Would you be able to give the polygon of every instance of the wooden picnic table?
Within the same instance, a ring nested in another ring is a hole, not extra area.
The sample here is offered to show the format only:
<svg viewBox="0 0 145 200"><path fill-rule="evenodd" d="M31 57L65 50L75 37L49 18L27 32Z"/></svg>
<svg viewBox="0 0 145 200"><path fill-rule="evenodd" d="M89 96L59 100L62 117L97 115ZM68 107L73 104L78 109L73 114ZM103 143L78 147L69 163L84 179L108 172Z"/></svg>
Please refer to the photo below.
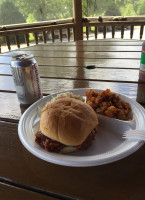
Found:
<svg viewBox="0 0 145 200"><path fill-rule="evenodd" d="M58 165L41 160L30 153L22 144L18 135L18 123L23 111L20 106L17 96L10 67L11 58L14 53L23 53L33 54L38 63L43 93L44 96L57 92L77 88L93 88L105 90L109 88L114 92L120 93L132 99L136 100L138 87L138 79L140 62L142 45L143 41L139 40L111 39L104 39L100 40L94 40L48 44L41 44L20 49L0 54L0 141L0 199L4 200L11 199L17 200L32 199L54 199L66 199L97 200L95 199L106 200L110 199L119 200L143 200L145 197L145 148L144 144L141 148L131 155L118 161L104 165L89 167L71 167ZM87 65L95 65L95 69L87 69Z"/></svg>

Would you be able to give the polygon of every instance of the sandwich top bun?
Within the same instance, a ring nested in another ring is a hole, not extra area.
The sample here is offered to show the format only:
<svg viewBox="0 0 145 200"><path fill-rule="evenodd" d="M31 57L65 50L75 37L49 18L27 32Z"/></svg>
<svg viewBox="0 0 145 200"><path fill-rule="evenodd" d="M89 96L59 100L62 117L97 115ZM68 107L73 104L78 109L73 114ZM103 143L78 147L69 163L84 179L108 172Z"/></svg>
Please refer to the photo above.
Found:
<svg viewBox="0 0 145 200"><path fill-rule="evenodd" d="M98 124L98 118L94 110L87 104L79 100L71 98L62 98L50 103L49 103L45 106L44 107L41 114L40 127L41 132L46 136L53 140L57 141L68 146L76 146L82 144L91 132Z"/></svg>

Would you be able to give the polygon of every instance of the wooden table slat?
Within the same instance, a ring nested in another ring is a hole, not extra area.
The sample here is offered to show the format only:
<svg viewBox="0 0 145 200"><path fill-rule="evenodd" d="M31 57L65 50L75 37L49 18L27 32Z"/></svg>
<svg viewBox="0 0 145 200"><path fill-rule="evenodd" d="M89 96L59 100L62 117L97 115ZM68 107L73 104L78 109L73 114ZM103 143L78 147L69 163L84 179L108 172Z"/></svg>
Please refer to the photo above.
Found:
<svg viewBox="0 0 145 200"><path fill-rule="evenodd" d="M83 58L85 59L77 58L56 58L38 58L37 56L36 61L38 62L39 68L45 69L44 66L48 68L45 70L49 72L49 67L68 67L66 68L73 67L84 67L88 65L95 65L97 69L98 68L116 68L114 69L122 68L127 69L125 68L132 69L139 69L140 65L140 59L132 59L134 60L128 59L96 59L91 59ZM9 74L11 73L9 68L10 66L10 61L8 62L6 58L5 56L4 61L7 61L3 64L0 64L0 74L5 74L3 73ZM7 71L8 69L8 73Z"/></svg>
<svg viewBox="0 0 145 200"><path fill-rule="evenodd" d="M120 58L123 59L131 59L129 58L136 59L140 59L141 57L141 52L85 52L81 51L81 53L77 52L68 52L70 51L64 52L59 51L58 50L57 55L55 51L35 51L31 50L31 51L26 50L28 51L23 51L23 53L33 54L35 57L48 58L78 58L82 58L95 59L95 58L100 59L100 58L111 59L111 58L116 59ZM6 53L5 55L11 56L15 53L12 52L8 52L10 53ZM18 51L15 51L16 54L20 54L22 52ZM0 57L4 57L4 55L1 55Z"/></svg>
<svg viewBox="0 0 145 200"><path fill-rule="evenodd" d="M33 199L38 200L42 199L40 200L59 200L58 198L54 198L47 195L46 197L45 195L34 192L19 188L17 188L13 186L8 186L10 185L0 183L0 199L3 200L11 200L9 199L18 200L23 200L30 199L28 200Z"/></svg>
<svg viewBox="0 0 145 200"><path fill-rule="evenodd" d="M90 70L86 69L85 70L81 68L68 68L64 68L64 69L60 67L59 69L55 68L50 68L49 72L45 73L47 72L40 69L42 89L48 87L48 91L51 85L49 84L53 84L51 87L54 87L54 84L58 80L56 80L52 83L52 79L59 79L59 84L59 86L57 82L57 87L60 89L64 83L68 83L67 84L71 83L75 84L78 80L84 80L85 85L89 86L88 82L91 81L97 81L97 82L94 82L94 88L97 84L98 81L100 81L105 82L124 82L129 83L129 82L133 83L137 83L139 74L138 70L133 70L114 69L112 74L112 69L106 69L105 72L106 72L104 75L104 70L99 68L99 69ZM15 87L14 83L13 78L12 76L0 76L0 90L8 90L15 91ZM67 87L64 84L64 88Z"/></svg>
<svg viewBox="0 0 145 200"><path fill-rule="evenodd" d="M97 52L101 51L106 52L113 52L111 51L115 52L119 51L120 52L140 52L141 50L141 46L109 46L111 45L107 46L103 45L102 46L100 45L96 46L98 45L90 46L83 46L83 49L82 46L77 46L79 47L73 46L58 46L52 45L54 46L44 45L38 45L36 49L36 46L32 46L29 48L25 48L25 51L49 51L49 52L51 51L60 52L58 51L65 52L74 52L79 51L77 52L81 51L90 52ZM24 51L23 49L20 49L20 51Z"/></svg>

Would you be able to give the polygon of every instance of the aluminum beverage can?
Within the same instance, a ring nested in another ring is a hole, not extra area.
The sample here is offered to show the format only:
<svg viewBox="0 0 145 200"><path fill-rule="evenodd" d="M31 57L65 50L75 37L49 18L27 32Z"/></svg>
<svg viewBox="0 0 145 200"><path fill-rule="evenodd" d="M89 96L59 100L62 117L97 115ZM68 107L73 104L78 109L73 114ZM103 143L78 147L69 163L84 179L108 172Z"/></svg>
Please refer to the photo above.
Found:
<svg viewBox="0 0 145 200"><path fill-rule="evenodd" d="M15 85L16 89L16 91L20 104L26 105L30 105L36 101L43 97L40 83L40 79L38 70L38 66L36 60L35 60L33 55L23 54L18 54L20 55L15 55L12 57L11 64L11 69Z"/></svg>

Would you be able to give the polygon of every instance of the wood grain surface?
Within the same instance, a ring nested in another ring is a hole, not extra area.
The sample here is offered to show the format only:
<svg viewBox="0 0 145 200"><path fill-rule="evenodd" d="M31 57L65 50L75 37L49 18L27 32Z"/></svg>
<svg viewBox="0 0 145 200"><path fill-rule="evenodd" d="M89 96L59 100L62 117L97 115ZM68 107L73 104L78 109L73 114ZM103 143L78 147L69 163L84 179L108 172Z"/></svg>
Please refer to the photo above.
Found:
<svg viewBox="0 0 145 200"><path fill-rule="evenodd" d="M87 45L83 46L83 49L81 45L76 48L76 46L71 46L71 44L66 46L65 44L65 46L55 45L51 46L46 44L47 45L43 45L39 44L37 47L37 50L35 46L31 46L30 48L25 48L25 51L31 51L29 50L38 51L54 51L58 52L59 51L64 52L68 51L70 52L83 51L81 50L88 52L102 52L100 51L107 52L127 52L125 51L132 52L140 52L141 50L141 46L119 46L109 45L105 44L105 45L92 44L91 47L91 49L89 45ZM22 51L23 51L23 49L19 49Z"/></svg>
<svg viewBox="0 0 145 200"><path fill-rule="evenodd" d="M44 96L58 92L78 88L94 88L103 90L110 88L112 92L120 93L136 100L138 93L138 86L144 85L138 81L142 44L143 41L139 40L104 39L102 40L95 40L47 44L40 44L5 53L0 55L0 146L0 199L6 200L10 198L10 192L15 199L23 199L24 193L28 199L66 199L95 200L97 199L106 200L110 199L115 200L143 200L145 196L145 161L144 157L145 147L144 145L137 151L131 155L121 160L106 165L90 167L71 167L61 166L46 162L34 156L24 148L19 139L17 130L19 120L23 113L27 108L22 107L19 102L17 96L11 71L10 66L12 55L22 53L32 53L38 63L42 90ZM87 69L87 65L94 65L95 69ZM145 89L142 89L142 94L145 93ZM9 180L4 184L3 180ZM37 190L32 191L33 187ZM17 182L17 186L13 185Z"/></svg>
<svg viewBox="0 0 145 200"><path fill-rule="evenodd" d="M18 188L11 186L10 186L6 184L1 184L0 182L0 199L5 200L11 200L9 199L18 200L25 200L27 199L32 200L36 199L34 200L57 200L57 199L59 200L59 198L55 198L41 194L31 191L26 190L24 189Z"/></svg>
<svg viewBox="0 0 145 200"><path fill-rule="evenodd" d="M81 50L83 51L74 52L64 51L57 51L57 53L53 51L49 51L45 50L46 51L41 51L27 50L27 53L30 54L32 53L35 57L48 58L83 58L94 59L96 58L101 59L105 58L107 59L111 59L111 58L115 59L122 58L120 59L131 58L136 59L141 57L141 52L123 52L88 52ZM9 56L13 55L13 52L9 52L7 56ZM20 51L15 51L17 55L18 53L19 55ZM82 53L79 53L80 52Z"/></svg>
<svg viewBox="0 0 145 200"><path fill-rule="evenodd" d="M132 200L141 199L145 194L144 188L145 180L144 170L145 162L144 156L145 146L144 146L139 150L135 153L119 161L109 164L101 166L91 167L69 167L61 166L49 163L42 160L34 156L25 149L21 143L18 137L17 128L17 124L13 123L0 122L0 158L3 162L0 167L1 176L5 177L9 177L9 179L13 180L25 185L30 185L37 188L42 188L47 191L51 191L57 194L61 194L75 198L87 200L88 199L96 200L96 197L103 200L112 199L126 200L128 197Z"/></svg>
<svg viewBox="0 0 145 200"><path fill-rule="evenodd" d="M91 59L83 58L85 59L75 58L54 58L47 58L49 59L43 58L36 58L36 59L38 63L40 69L43 66L47 67L50 66L55 68L56 67L60 67L58 66L65 67L85 67L85 66L94 64L96 67L101 68L117 68L115 69L124 68L122 69L127 68L129 69L134 68L139 69L140 61L140 59L133 59L133 61L132 61L129 59L119 59L121 58L115 59L95 59ZM3 58L3 64L0 63L0 70L2 70L2 69L6 71L6 67L9 68L8 66L11 66L9 65L11 58L7 60L7 57L0 57L1 58Z"/></svg>

